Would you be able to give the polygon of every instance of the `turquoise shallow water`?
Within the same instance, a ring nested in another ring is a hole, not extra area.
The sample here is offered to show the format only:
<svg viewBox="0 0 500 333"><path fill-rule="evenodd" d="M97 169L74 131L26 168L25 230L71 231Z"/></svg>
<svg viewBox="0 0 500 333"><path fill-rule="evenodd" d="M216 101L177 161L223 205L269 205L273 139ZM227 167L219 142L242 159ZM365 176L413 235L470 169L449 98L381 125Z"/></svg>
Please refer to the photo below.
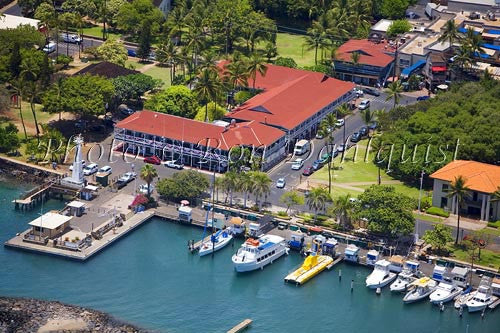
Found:
<svg viewBox="0 0 500 333"><path fill-rule="evenodd" d="M465 313L462 319L450 305L442 314L427 302L409 305L402 304L402 295L392 295L386 288L380 297L363 286L368 269L341 264L330 272L325 272L302 287L285 285L282 280L288 272L301 263L302 259L294 253L277 261L263 270L247 274L237 274L233 271L230 257L238 245L218 251L213 259L209 256L202 259L187 252L187 240L200 238L202 230L159 220L151 221L85 263L74 262L53 257L0 248L0 295L32 297L61 301L106 311L116 317L159 332L224 332L245 318L252 318L254 322L249 332L483 332L498 332L500 325L500 310L490 313L482 320L478 314ZM14 211L10 201L27 188L3 182L0 186L1 219L0 230L0 242L4 242L15 233L26 229L27 222L36 216L37 212L23 213ZM59 208L62 204L56 200L45 205L45 209ZM350 292L350 279L356 280L354 292ZM338 281L338 269L342 269L342 282Z"/></svg>

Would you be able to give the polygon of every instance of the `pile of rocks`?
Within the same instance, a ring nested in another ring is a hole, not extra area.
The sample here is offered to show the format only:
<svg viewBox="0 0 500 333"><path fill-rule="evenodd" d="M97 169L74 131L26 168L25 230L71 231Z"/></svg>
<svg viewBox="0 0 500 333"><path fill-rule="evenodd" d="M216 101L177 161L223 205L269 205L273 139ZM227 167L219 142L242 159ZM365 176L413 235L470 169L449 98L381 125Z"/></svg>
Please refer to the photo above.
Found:
<svg viewBox="0 0 500 333"><path fill-rule="evenodd" d="M50 332L103 332L107 333L136 332L147 332L143 330L132 325L121 322L104 313L94 310L71 305L67 305L59 302L46 301L31 299L0 297L0 332L37 332L41 333Z"/></svg>

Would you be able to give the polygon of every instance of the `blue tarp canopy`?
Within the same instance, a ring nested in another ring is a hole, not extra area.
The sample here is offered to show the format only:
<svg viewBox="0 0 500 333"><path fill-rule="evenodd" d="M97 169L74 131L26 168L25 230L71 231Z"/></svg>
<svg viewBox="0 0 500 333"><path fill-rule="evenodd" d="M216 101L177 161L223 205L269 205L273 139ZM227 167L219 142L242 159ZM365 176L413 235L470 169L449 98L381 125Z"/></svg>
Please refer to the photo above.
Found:
<svg viewBox="0 0 500 333"><path fill-rule="evenodd" d="M500 45L495 45L487 43L483 43L482 46L483 47L490 49L491 49L495 50L500 51Z"/></svg>
<svg viewBox="0 0 500 333"><path fill-rule="evenodd" d="M487 33L492 34L499 34L500 36L500 30L491 29L490 31L489 29Z"/></svg>
<svg viewBox="0 0 500 333"><path fill-rule="evenodd" d="M484 53L479 54L478 52L474 52L474 56L477 57L479 56L480 58L487 59L491 57L487 54L482 54Z"/></svg>
<svg viewBox="0 0 500 333"><path fill-rule="evenodd" d="M465 34L465 32L466 34L468 29L461 27L462 28L458 28L458 32L463 33ZM479 34L479 32L474 30L474 34Z"/></svg>
<svg viewBox="0 0 500 333"><path fill-rule="evenodd" d="M419 60L419 61L412 65L402 70L401 75L403 77L408 77L415 71L421 68L425 65L426 61L427 60Z"/></svg>

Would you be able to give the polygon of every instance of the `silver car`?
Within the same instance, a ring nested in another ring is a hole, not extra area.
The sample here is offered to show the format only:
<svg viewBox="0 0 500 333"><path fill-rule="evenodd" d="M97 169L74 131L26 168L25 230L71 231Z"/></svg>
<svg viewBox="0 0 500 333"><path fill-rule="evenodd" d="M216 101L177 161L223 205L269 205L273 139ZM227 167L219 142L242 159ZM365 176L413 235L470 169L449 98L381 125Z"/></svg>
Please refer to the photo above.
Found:
<svg viewBox="0 0 500 333"><path fill-rule="evenodd" d="M279 178L276 183L276 187L279 188L284 188L286 184L286 182L284 178Z"/></svg>

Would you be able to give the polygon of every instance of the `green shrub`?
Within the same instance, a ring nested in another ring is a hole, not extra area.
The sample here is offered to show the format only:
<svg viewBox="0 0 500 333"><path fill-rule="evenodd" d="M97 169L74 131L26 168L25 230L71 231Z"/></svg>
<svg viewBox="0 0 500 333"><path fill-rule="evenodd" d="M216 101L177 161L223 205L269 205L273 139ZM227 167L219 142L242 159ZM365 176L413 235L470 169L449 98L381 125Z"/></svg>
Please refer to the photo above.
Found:
<svg viewBox="0 0 500 333"><path fill-rule="evenodd" d="M497 228L499 228L500 230L500 220L499 220L495 222L488 222L488 227Z"/></svg>
<svg viewBox="0 0 500 333"><path fill-rule="evenodd" d="M287 217L288 215L286 211L279 211L277 214L278 216L283 217Z"/></svg>
<svg viewBox="0 0 500 333"><path fill-rule="evenodd" d="M426 210L426 213L433 215L444 217L449 217L450 213L445 211L441 208L437 207L431 207Z"/></svg>
<svg viewBox="0 0 500 333"><path fill-rule="evenodd" d="M253 94L251 92L242 90L244 91L239 91L234 95L234 99L237 104L241 104L245 102L252 97L253 97Z"/></svg>
<svg viewBox="0 0 500 333"><path fill-rule="evenodd" d="M297 68L297 64L294 60L293 58L285 57L278 57L275 62L275 65L287 67L292 68Z"/></svg>
<svg viewBox="0 0 500 333"><path fill-rule="evenodd" d="M432 207L432 197L423 197L421 201L421 210L424 211L425 211L431 207Z"/></svg>

